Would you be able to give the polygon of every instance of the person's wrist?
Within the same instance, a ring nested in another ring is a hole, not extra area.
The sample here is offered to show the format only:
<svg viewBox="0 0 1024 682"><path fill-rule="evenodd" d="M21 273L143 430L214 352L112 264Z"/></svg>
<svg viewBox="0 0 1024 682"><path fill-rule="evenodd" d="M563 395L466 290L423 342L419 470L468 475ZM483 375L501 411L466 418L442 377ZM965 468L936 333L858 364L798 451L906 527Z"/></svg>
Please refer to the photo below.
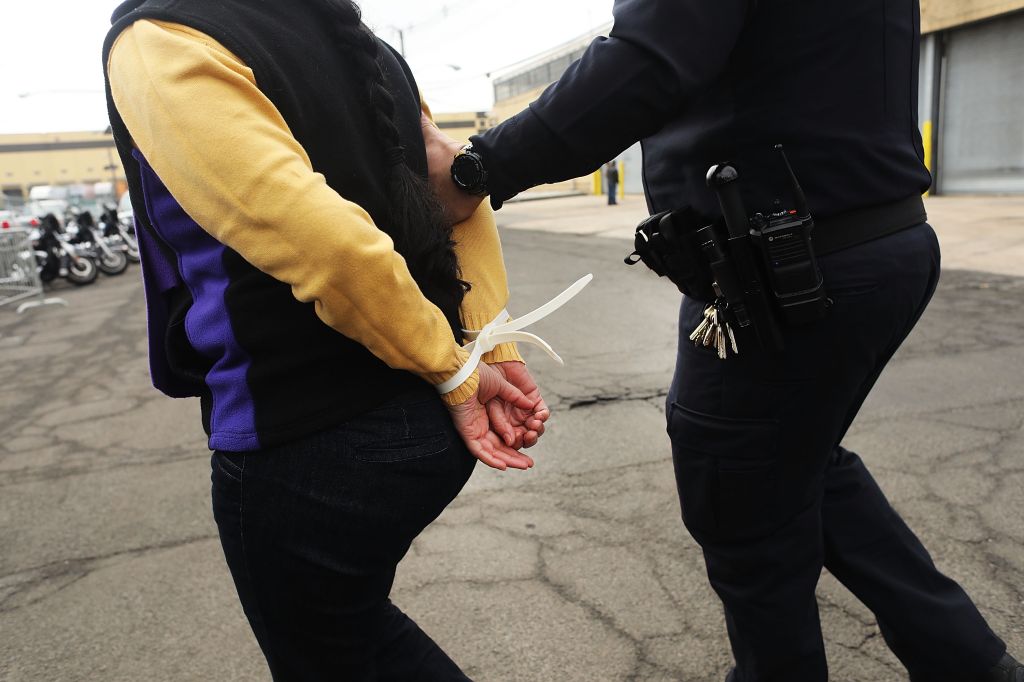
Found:
<svg viewBox="0 0 1024 682"><path fill-rule="evenodd" d="M443 401L447 406L452 407L463 404L475 397L478 390L480 381L479 370L474 370L467 380L451 391L441 395Z"/></svg>
<svg viewBox="0 0 1024 682"><path fill-rule="evenodd" d="M525 364L525 360L520 353L516 344L511 342L498 345L491 351L483 355L482 361L490 365L506 362L519 362Z"/></svg>

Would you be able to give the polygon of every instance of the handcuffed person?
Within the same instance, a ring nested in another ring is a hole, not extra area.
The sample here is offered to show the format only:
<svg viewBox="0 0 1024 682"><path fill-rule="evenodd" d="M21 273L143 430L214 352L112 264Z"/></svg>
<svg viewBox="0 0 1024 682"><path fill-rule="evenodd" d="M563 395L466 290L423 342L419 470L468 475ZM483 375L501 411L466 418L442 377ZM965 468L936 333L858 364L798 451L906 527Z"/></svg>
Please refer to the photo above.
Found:
<svg viewBox="0 0 1024 682"><path fill-rule="evenodd" d="M497 346L470 372L461 328L477 330L503 317L508 291L494 220L486 207L452 229L429 192L418 90L405 62L366 28L355 5L347 0L277 1L131 0L117 8L104 52L112 130L126 170L136 215L149 314L151 370L156 387L175 397L200 396L212 457L213 507L225 555L246 615L276 680L468 680L440 647L388 599L397 565L416 536L458 495L478 459L496 468L528 468L533 462L516 448L532 445L543 432L548 410L513 344Z"/></svg>

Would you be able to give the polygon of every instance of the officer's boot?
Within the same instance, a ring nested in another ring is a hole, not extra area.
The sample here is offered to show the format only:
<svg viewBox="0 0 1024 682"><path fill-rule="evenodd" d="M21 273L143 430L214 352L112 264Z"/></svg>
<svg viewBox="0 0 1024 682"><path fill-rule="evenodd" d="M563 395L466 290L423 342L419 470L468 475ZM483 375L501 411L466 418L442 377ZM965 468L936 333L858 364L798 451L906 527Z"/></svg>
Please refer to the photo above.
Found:
<svg viewBox="0 0 1024 682"><path fill-rule="evenodd" d="M977 682L1024 682L1024 666L1007 653L993 669L983 678Z"/></svg>

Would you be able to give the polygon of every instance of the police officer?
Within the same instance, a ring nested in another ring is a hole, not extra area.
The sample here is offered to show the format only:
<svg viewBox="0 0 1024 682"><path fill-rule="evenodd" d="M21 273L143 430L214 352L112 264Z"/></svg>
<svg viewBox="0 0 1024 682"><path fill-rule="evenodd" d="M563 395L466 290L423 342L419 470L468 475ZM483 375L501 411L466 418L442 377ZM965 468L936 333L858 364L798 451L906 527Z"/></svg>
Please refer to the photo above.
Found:
<svg viewBox="0 0 1024 682"><path fill-rule="evenodd" d="M782 142L809 199L826 287L834 303L825 319L809 326L784 328L785 352L768 354L751 347L726 360L685 339L702 318L703 302L682 300L678 364L669 397L669 428L684 522L703 549L712 586L722 600L736 665L728 678L737 682L820 681L828 677L814 589L824 566L874 612L886 642L917 682L1024 682L1024 668L1011 658L961 587L937 570L926 550L893 509L857 455L841 446L843 437L884 366L913 327L933 293L939 272L939 248L919 198L930 184L916 119L920 16L918 0L616 0L610 37L596 39L577 62L525 111L460 148L428 125L432 183L456 217L468 214L487 193L494 207L528 187L588 174L642 138L647 199L651 213L688 205L709 216L717 211L714 194L706 187L705 174L710 165L729 159L742 171L746 206L768 207L787 191L774 145Z"/></svg>

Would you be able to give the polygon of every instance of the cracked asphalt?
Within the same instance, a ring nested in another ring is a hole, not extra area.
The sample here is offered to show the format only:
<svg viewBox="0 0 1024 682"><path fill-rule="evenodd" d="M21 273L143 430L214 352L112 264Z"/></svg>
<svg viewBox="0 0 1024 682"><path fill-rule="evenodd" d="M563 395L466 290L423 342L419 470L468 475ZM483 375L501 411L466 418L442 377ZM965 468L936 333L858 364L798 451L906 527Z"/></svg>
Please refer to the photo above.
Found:
<svg viewBox="0 0 1024 682"><path fill-rule="evenodd" d="M531 310L589 271L597 278L576 300L534 328L568 361L562 369L525 349L554 411L549 432L533 452L539 465L531 472L502 474L479 467L464 492L419 539L400 568L393 598L478 681L722 681L730 660L721 609L706 581L700 550L681 527L662 406L673 365L678 294L650 273L621 265L629 244L623 240L639 204L615 214L589 198L511 205L500 213L516 314ZM196 402L167 400L148 385L142 290L135 270L84 289L58 288L71 307L33 310L21 316L0 309L0 681L269 680L269 676L234 594L209 511L209 461ZM1002 257L997 271L946 269L933 304L880 381L844 444L863 456L892 501L946 572L962 583L1012 651L1024 653L1024 277L1008 274L1004 248L991 250ZM832 678L841 682L893 682L907 678L882 641L870 613L826 573L818 588ZM610 237L540 230L545 220Z"/></svg>

